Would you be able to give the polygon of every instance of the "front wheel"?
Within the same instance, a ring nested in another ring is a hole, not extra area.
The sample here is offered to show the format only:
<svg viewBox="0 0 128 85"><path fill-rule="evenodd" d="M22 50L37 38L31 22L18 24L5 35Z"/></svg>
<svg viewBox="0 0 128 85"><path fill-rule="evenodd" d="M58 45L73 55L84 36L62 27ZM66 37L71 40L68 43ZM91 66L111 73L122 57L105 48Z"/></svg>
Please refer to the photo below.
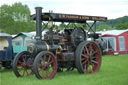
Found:
<svg viewBox="0 0 128 85"><path fill-rule="evenodd" d="M101 64L101 54L99 46L94 42L93 41L87 42L89 41L82 41L84 42L80 43L76 50L75 54L76 58L75 62L77 69L80 73L91 74L89 73L94 73L98 71L99 71Z"/></svg>
<svg viewBox="0 0 128 85"><path fill-rule="evenodd" d="M36 57L34 61L34 70L35 74L38 79L51 79L55 76L57 69L57 62L55 57L54 54L48 51L41 51Z"/></svg>
<svg viewBox="0 0 128 85"><path fill-rule="evenodd" d="M29 76L33 74L34 74L33 69L33 62L34 60L31 56L29 52L25 51L22 52L17 54L14 59L12 65L13 71L17 77L20 77Z"/></svg>

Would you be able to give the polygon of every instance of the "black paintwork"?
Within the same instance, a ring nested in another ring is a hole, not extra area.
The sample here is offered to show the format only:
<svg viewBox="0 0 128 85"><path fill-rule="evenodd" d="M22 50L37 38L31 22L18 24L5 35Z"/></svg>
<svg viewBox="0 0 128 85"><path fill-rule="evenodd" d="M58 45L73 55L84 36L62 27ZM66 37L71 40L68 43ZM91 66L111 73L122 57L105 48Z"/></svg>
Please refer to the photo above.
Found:
<svg viewBox="0 0 128 85"><path fill-rule="evenodd" d="M59 22L69 22L80 23L84 23L88 20L93 21L106 21L107 19L107 17L96 16L92 16L80 15L66 14L58 13L42 13L41 16L41 20L44 21L49 21L49 17L50 19L51 17L52 21ZM34 15L31 15L31 19L34 20L36 19L36 14L32 14Z"/></svg>

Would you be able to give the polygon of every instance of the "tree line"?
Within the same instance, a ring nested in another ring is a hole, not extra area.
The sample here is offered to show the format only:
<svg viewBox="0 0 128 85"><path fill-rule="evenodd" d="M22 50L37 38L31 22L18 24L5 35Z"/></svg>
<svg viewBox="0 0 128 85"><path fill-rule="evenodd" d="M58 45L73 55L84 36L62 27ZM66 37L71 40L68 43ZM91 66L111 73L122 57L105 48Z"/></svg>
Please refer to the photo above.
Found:
<svg viewBox="0 0 128 85"><path fill-rule="evenodd" d="M120 17L116 19L112 19L108 20L105 22L98 22L97 25L97 29L98 27L97 31L100 30L104 30L102 29L109 30L115 30L113 29L121 30L128 29L128 16L122 16L124 17Z"/></svg>
<svg viewBox="0 0 128 85"><path fill-rule="evenodd" d="M34 22L30 20L30 11L27 5L23 5L22 3L15 3L11 5L6 5L6 4L1 6L0 9L0 32L5 32L11 34L16 34L20 32L24 32L22 31L27 32L34 31L35 29L35 24Z"/></svg>
<svg viewBox="0 0 128 85"><path fill-rule="evenodd" d="M21 4L23 3L17 2L19 3L15 3L11 5L6 5L6 4L1 6L0 9L0 32L3 32L11 34L16 34L20 32L28 32L35 31L35 22L31 20L30 19L30 10L28 6L26 5ZM128 16L123 16L125 17L121 17L116 19L109 20L105 22L98 22L96 25L97 31L104 30L104 29L106 30L121 29L128 29ZM61 29L60 30L64 29L64 27L61 23L60 25L55 25L56 30L57 29ZM69 27L69 29L73 27L73 24L71 24L67 27ZM82 26L84 25L78 24L75 25L78 26ZM44 25L41 27L45 27Z"/></svg>

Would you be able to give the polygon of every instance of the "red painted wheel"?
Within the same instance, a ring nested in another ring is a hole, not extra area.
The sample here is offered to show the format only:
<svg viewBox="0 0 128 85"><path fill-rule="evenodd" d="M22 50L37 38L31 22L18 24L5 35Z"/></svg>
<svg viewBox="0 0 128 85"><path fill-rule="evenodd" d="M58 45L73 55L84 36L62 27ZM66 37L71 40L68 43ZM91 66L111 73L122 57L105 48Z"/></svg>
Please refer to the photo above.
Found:
<svg viewBox="0 0 128 85"><path fill-rule="evenodd" d="M101 64L101 54L99 46L94 42L92 41L90 42L86 41L82 41L84 42L80 43L76 50L75 54L76 58L76 62L75 60L76 66L77 68L80 73L91 74L89 73L94 73L98 71L99 71Z"/></svg>
<svg viewBox="0 0 128 85"><path fill-rule="evenodd" d="M47 51L43 51L39 53L36 57L34 61L34 70L35 74L38 79L51 79L55 76L57 69L57 62L55 57L53 53Z"/></svg>
<svg viewBox="0 0 128 85"><path fill-rule="evenodd" d="M25 51L22 52L16 55L13 61L12 68L13 66L13 70L16 76L19 77L29 76L33 74L34 74L34 72L32 68L33 68L33 62L34 60L31 56L29 52Z"/></svg>

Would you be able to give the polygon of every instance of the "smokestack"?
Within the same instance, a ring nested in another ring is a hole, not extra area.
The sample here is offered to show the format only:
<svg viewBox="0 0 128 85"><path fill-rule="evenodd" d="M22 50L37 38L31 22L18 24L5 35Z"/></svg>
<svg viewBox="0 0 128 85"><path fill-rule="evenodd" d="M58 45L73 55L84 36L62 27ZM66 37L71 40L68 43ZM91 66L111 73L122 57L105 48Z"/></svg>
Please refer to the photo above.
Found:
<svg viewBox="0 0 128 85"><path fill-rule="evenodd" d="M36 34L35 38L37 41L41 41L42 39L42 29L41 31L42 25L41 15L42 13L42 7L37 7L35 8L36 10Z"/></svg>

